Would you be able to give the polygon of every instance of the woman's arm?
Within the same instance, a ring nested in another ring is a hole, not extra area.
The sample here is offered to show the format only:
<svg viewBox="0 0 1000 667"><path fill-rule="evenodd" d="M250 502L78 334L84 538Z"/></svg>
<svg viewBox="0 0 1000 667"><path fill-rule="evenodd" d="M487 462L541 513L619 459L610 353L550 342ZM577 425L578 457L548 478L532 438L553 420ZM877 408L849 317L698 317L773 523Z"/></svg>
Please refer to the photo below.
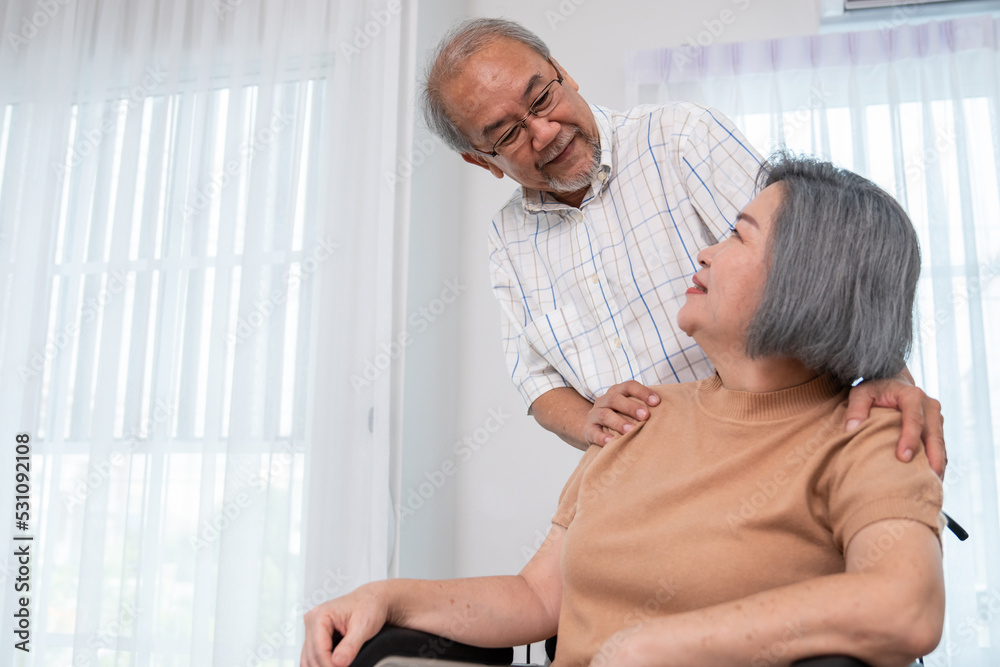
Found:
<svg viewBox="0 0 1000 667"><path fill-rule="evenodd" d="M541 640L555 634L562 594L560 555L564 528L553 525L543 545L518 575L445 580L441 581L398 579L375 582L362 586L351 593L319 605L305 615L305 638L301 660L302 667L345 667L351 663L363 644L387 623L437 634L456 641L487 647L506 647ZM333 635L335 631L344 637L333 649Z"/></svg>
<svg viewBox="0 0 1000 667"><path fill-rule="evenodd" d="M686 665L749 664L754 667L787 665L800 658L832 654L848 654L877 667L903 665L932 651L941 638L944 608L944 591L940 545L929 527L910 520L886 520L871 524L855 534L846 551L847 571L767 591L732 602L686 613L658 618L613 635L591 662L592 667L630 667L672 664Z"/></svg>

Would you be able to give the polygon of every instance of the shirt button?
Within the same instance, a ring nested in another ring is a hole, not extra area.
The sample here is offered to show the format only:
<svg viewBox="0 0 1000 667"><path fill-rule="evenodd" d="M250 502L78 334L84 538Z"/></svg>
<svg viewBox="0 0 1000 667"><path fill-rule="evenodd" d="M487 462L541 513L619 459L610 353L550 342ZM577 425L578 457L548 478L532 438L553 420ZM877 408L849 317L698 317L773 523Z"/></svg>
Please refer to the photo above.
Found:
<svg viewBox="0 0 1000 667"><path fill-rule="evenodd" d="M595 285L599 283L599 278L598 274L594 273L595 274L592 274L590 278L591 282Z"/></svg>
<svg viewBox="0 0 1000 667"><path fill-rule="evenodd" d="M615 347L621 348L622 346L622 342L619 337L618 339L617 337L614 339L614 343Z"/></svg>
<svg viewBox="0 0 1000 667"><path fill-rule="evenodd" d="M605 171L600 171L598 175L598 179L603 182L607 179L607 175Z"/></svg>

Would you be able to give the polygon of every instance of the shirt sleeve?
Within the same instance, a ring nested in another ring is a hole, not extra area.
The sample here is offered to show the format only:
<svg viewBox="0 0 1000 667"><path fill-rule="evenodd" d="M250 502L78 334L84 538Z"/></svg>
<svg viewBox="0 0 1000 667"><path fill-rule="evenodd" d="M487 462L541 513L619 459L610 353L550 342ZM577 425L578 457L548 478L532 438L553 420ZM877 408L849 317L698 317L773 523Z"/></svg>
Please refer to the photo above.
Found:
<svg viewBox="0 0 1000 667"><path fill-rule="evenodd" d="M908 464L896 459L896 446L901 430L902 419L899 411L874 408L871 415L836 453L827 468L824 481L828 498L829 521L837 547L845 551L853 536L864 527L877 521L892 519L908 519L927 525L940 540L941 525L939 521L943 498L941 482L932 470L921 448Z"/></svg>
<svg viewBox="0 0 1000 667"><path fill-rule="evenodd" d="M713 108L693 107L701 111L690 114L682 123L686 137L679 145L677 170L684 180L685 187L692 205L705 225L709 244L719 241L729 230L735 221L736 216L754 196L757 176L762 159L729 118Z"/></svg>
<svg viewBox="0 0 1000 667"><path fill-rule="evenodd" d="M519 282L505 247L494 232L489 237L489 259L492 290L501 308L501 329L505 360L513 383L527 406L529 415L531 405L538 397L552 389L571 386L546 358L530 345L524 329L532 319Z"/></svg>

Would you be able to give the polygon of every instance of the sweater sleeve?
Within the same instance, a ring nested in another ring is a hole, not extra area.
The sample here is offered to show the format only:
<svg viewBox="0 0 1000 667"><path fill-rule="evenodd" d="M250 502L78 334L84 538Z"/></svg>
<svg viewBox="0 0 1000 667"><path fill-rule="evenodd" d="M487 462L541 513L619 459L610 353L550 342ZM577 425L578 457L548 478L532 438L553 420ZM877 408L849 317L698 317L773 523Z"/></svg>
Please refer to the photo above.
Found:
<svg viewBox="0 0 1000 667"><path fill-rule="evenodd" d="M895 455L902 422L900 413L894 410L874 408L869 418L854 433L847 435L845 443L831 460L825 475L825 485L828 496L828 516L836 545L844 552L855 534L867 525L881 520L908 519L927 525L940 540L941 530L940 515L943 498L941 482L931 469L922 448L909 463L900 462Z"/></svg>

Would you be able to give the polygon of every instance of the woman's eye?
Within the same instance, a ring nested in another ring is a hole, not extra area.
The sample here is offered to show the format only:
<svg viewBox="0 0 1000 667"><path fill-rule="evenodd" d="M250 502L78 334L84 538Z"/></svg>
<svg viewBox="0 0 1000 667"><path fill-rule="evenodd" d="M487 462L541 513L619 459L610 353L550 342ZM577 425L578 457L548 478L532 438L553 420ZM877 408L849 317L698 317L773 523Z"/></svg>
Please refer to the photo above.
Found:
<svg viewBox="0 0 1000 667"><path fill-rule="evenodd" d="M734 227L730 229L729 234L730 237L734 237L738 239L742 239L738 231L735 227Z"/></svg>

